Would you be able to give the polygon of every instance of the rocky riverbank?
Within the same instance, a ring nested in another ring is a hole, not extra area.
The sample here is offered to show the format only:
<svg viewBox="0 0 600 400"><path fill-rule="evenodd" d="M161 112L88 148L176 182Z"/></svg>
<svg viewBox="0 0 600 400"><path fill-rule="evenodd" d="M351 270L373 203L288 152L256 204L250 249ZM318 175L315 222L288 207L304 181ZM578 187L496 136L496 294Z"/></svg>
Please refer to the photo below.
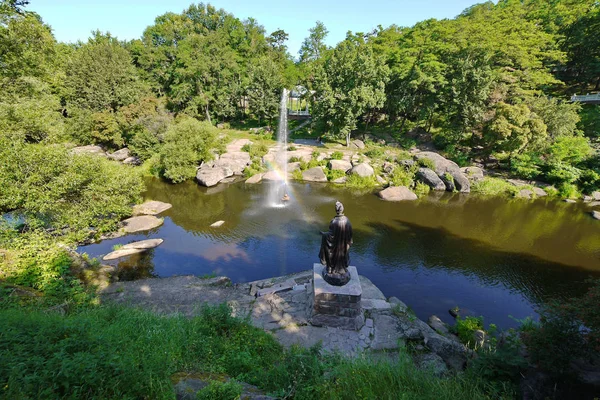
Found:
<svg viewBox="0 0 600 400"><path fill-rule="evenodd" d="M393 297L388 299L367 277L359 276L362 289L362 311L365 317L363 326L356 331L310 325L309 311L312 294L312 270L295 274L246 283L234 284L226 277L204 279L194 276L182 276L113 283L100 291L103 302L117 303L147 309L162 314L180 313L191 317L198 314L202 305L227 303L235 316L248 317L251 324L271 333L286 347L294 345L310 347L320 343L322 352L339 352L351 357L367 354L372 354L394 358L400 350L410 344L415 350L413 358L417 366L435 371L439 375L462 370L473 353L453 335L449 333L438 318L430 318L430 325L418 319L402 301Z"/></svg>

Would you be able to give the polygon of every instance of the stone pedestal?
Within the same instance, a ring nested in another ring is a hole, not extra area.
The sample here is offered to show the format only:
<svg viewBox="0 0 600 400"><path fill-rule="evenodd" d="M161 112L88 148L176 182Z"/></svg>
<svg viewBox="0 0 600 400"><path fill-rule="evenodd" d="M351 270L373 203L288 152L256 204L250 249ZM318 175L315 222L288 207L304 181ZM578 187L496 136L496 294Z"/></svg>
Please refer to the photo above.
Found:
<svg viewBox="0 0 600 400"><path fill-rule="evenodd" d="M335 286L331 285L324 280L323 275L324 266L316 263L313 266L313 288L311 316L310 323L315 326L323 326L336 327L349 330L359 330L364 324L364 318L361 307L361 302L362 290L356 267L349 267L348 270L351 277L349 282L343 286Z"/></svg>

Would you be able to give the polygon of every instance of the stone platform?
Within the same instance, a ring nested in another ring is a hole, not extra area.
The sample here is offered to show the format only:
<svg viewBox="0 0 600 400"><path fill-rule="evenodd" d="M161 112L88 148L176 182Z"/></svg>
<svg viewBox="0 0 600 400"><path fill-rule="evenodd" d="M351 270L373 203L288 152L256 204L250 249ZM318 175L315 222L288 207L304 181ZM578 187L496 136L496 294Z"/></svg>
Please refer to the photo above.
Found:
<svg viewBox="0 0 600 400"><path fill-rule="evenodd" d="M328 283L323 277L324 266L316 263L313 266L313 298L308 300L312 302L312 311L310 319L310 323L315 326L319 326L336 327L349 330L359 330L365 323L361 305L362 288L356 267L351 266L347 269L351 277L349 282L343 286L335 286Z"/></svg>
<svg viewBox="0 0 600 400"><path fill-rule="evenodd" d="M320 345L321 353L338 352L351 357L371 354L378 358L383 350L385 357L392 357L410 341L413 348L420 349L414 356L416 365L442 373L448 369L460 370L469 356L468 350L454 338L438 333L428 325L414 316L403 302L395 298L386 299L382 292L366 277L357 275L361 290L361 316L365 323L351 330L328 326L316 326L311 323L312 311L314 269L294 274L246 283L234 284L226 277L204 279L194 276L181 276L166 278L154 278L128 282L115 282L101 292L101 301L118 303L139 307L163 314L179 313L191 317L199 314L203 304L213 304L228 303L234 316L249 318L249 323L270 333L284 346L299 345L305 347Z"/></svg>

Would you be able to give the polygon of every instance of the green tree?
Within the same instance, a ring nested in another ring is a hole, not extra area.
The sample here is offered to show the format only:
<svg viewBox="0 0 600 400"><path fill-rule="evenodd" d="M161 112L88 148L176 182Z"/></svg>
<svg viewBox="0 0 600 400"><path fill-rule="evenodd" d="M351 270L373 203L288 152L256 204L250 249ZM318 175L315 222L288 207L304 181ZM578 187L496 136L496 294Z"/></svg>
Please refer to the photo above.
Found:
<svg viewBox="0 0 600 400"><path fill-rule="evenodd" d="M275 62L266 56L264 58L258 59L256 63L250 67L249 74L250 83L247 92L250 112L258 117L259 123L263 120L268 120L271 125L272 119L277 116L279 109L279 100L283 86L282 83L281 71Z"/></svg>
<svg viewBox="0 0 600 400"><path fill-rule="evenodd" d="M213 157L212 151L216 145L216 141L217 133L215 128L207 122L200 122L192 118L186 118L170 126L165 135L165 142L160 152L160 163L164 177L168 179L174 183L178 183L194 177L196 173L195 167L199 165L201 161L210 161Z"/></svg>
<svg viewBox="0 0 600 400"><path fill-rule="evenodd" d="M315 89L313 111L314 121L321 130L335 137L345 137L347 145L349 145L351 132L356 128L358 119L366 113L383 106L385 99L385 85L387 81L389 72L388 68L379 57L375 56L371 47L360 37L349 35L346 40L338 44L324 64L318 68L315 80Z"/></svg>
<svg viewBox="0 0 600 400"><path fill-rule="evenodd" d="M309 30L309 35L303 42L299 51L300 61L304 63L319 60L327 49L327 45L325 44L325 40L329 32L323 23L319 21L317 21L315 26Z"/></svg>
<svg viewBox="0 0 600 400"><path fill-rule="evenodd" d="M106 110L117 111L120 107L135 102L144 92L144 88L140 81L128 51L113 37L109 34L102 34L97 30L87 43L79 46L73 55L67 69L65 85L65 96L69 105L100 112Z"/></svg>

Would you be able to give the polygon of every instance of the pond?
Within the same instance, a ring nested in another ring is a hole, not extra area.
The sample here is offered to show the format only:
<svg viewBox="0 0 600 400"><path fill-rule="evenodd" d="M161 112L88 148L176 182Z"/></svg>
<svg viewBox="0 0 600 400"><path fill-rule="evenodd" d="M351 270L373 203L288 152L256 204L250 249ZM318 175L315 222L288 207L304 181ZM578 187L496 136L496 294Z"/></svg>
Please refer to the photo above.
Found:
<svg viewBox="0 0 600 400"><path fill-rule="evenodd" d="M156 249L118 261L120 280L191 274L200 276L209 274L226 275L234 282L246 282L310 269L317 262L320 243L319 231L325 230L335 213L334 200L342 201L354 228L354 243L351 249L351 264L380 288L386 296L396 296L412 308L421 320L435 314L447 322L452 322L447 310L457 306L472 315L483 315L486 322L505 328L519 325L515 320L536 315L535 310L550 299L561 299L581 295L587 288L586 278L600 276L600 222L591 218L585 205L546 199L530 201L520 199L484 198L471 194L433 193L419 201L394 203L382 201L373 193L356 193L345 188L324 184L290 183L290 200L285 207L274 208L268 204L269 183L247 185L243 182L203 188L192 182L174 185L155 179L148 179L145 198L171 203L173 207L164 213L164 225L146 234L137 234L80 247L79 251L98 258L107 253L116 245L149 238L162 238L165 242ZM225 220L224 225L218 228L209 227L216 220Z"/></svg>

